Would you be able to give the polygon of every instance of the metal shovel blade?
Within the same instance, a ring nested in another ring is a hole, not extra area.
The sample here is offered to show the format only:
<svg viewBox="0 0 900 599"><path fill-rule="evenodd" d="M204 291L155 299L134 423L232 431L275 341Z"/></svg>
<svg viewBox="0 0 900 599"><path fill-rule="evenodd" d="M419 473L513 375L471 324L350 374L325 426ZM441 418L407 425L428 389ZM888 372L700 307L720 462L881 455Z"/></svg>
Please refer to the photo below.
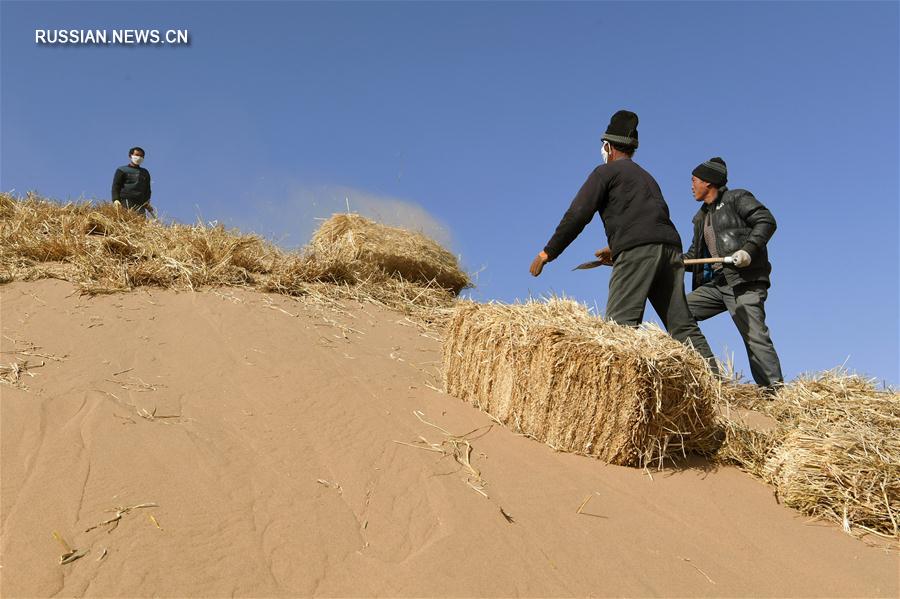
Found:
<svg viewBox="0 0 900 599"><path fill-rule="evenodd" d="M572 269L573 271L578 270L592 269L604 265L605 263L599 260L594 260L596 261L591 261L583 263L577 266Z"/></svg>

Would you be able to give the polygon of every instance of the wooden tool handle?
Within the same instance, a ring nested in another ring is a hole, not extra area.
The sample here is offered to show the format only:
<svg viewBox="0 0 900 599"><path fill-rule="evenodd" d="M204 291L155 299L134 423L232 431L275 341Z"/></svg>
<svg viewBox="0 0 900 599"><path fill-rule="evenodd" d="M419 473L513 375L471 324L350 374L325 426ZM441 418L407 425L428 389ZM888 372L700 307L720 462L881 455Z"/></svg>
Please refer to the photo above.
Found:
<svg viewBox="0 0 900 599"><path fill-rule="evenodd" d="M715 264L731 264L731 257L724 258L722 257L718 257L716 258L686 259L683 261L684 265Z"/></svg>

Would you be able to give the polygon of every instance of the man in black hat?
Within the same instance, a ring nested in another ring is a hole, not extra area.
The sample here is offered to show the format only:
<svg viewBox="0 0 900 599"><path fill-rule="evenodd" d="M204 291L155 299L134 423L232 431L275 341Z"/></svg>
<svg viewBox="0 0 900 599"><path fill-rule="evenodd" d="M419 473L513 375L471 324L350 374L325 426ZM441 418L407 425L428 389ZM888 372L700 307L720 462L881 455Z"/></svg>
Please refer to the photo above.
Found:
<svg viewBox="0 0 900 599"><path fill-rule="evenodd" d="M549 242L533 261L529 272L538 277L546 263L555 259L575 239L598 211L603 222L609 246L595 253L601 261L612 266L606 314L607 319L625 325L636 326L641 323L648 298L672 337L682 342L689 340L693 346L708 362L715 373L717 368L710 348L688 308L684 288L681 239L669 216L669 211L658 184L652 176L631 159L638 145L638 116L631 111L620 110L614 114L602 139L603 164L594 169L572 202Z"/></svg>
<svg viewBox="0 0 900 599"><path fill-rule="evenodd" d="M770 283L771 265L768 258L766 245L776 230L776 222L770 211L747 190L727 188L727 166L721 158L715 157L698 165L692 172L692 191L696 200L703 203L693 219L694 230L692 244L684 258L699 258L732 256L734 264L693 265L692 291L688 296L688 306L698 322L728 310L745 343L754 382L770 391L784 383L780 363L766 325L764 305Z"/></svg>
<svg viewBox="0 0 900 599"><path fill-rule="evenodd" d="M112 185L111 197L114 204L118 207L124 204L126 208L136 211L145 216L148 211L155 215L155 210L150 203L151 193L151 178L148 170L140 166L146 156L143 149L139 147L134 147L129 150L130 163L124 166L117 168Z"/></svg>

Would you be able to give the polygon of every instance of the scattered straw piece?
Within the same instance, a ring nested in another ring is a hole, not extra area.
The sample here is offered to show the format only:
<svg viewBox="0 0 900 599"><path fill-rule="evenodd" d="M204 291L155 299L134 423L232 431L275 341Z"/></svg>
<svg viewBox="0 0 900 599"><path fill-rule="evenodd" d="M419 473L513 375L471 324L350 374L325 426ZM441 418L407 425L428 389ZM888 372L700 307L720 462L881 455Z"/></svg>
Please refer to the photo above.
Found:
<svg viewBox="0 0 900 599"><path fill-rule="evenodd" d="M708 574L698 567L692 563L690 559L683 557L679 558L690 565L699 572L707 579L710 584L716 584L709 576Z"/></svg>
<svg viewBox="0 0 900 599"><path fill-rule="evenodd" d="M86 550L73 550L72 554L60 556L60 564L66 564L71 563L83 557L90 552Z"/></svg>
<svg viewBox="0 0 900 599"><path fill-rule="evenodd" d="M607 517L601 515L584 511L587 505L594 495L598 495L600 494L595 492L587 496L581 504L576 511L576 514L594 517L604 519Z"/></svg>
<svg viewBox="0 0 900 599"><path fill-rule="evenodd" d="M161 526L156 518L153 514L148 514L148 519L155 525L157 529L162 530Z"/></svg>
<svg viewBox="0 0 900 599"><path fill-rule="evenodd" d="M588 503L593 496L593 494L589 494L583 501L579 506L576 511L577 514L581 514L583 509Z"/></svg>
<svg viewBox="0 0 900 599"><path fill-rule="evenodd" d="M321 484L324 486L337 490L339 494L342 494L343 492L342 486L336 482L329 481L325 479L317 479L317 483Z"/></svg>
<svg viewBox="0 0 900 599"><path fill-rule="evenodd" d="M106 511L114 511L117 513L113 517L88 528L83 532L90 532L90 531L103 526L112 525L106 532L110 533L117 528L122 518L133 510L155 507L159 507L157 503L150 502L148 503L143 503L125 507L117 507Z"/></svg>
<svg viewBox="0 0 900 599"><path fill-rule="evenodd" d="M5 365L0 363L0 383L5 384L19 388L23 390L28 390L28 386L23 383L22 376L34 377L36 373L30 372L31 369L45 366L45 362L36 363L30 363L29 361L16 358L15 361Z"/></svg>
<svg viewBox="0 0 900 599"><path fill-rule="evenodd" d="M471 442L486 435L492 429L493 424L477 428L462 435L456 435L425 419L424 414L416 409L413 413L420 422L438 430L446 437L439 443L432 443L420 435L418 442L410 443L394 440L395 443L429 451L452 457L467 473L465 481L467 485L485 498L489 497L485 490L486 483L482 478L481 473L471 462L472 447Z"/></svg>
<svg viewBox="0 0 900 599"><path fill-rule="evenodd" d="M52 534L54 538L58 541L65 551L60 557L60 564L67 564L75 561L87 555L88 551L79 550L71 547L62 537L57 531L53 531Z"/></svg>

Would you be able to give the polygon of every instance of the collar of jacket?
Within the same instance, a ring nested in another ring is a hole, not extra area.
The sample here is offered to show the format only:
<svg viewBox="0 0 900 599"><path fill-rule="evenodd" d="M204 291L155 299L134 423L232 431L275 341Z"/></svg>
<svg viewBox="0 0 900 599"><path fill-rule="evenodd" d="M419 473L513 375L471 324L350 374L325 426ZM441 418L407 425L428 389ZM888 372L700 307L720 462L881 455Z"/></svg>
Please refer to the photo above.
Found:
<svg viewBox="0 0 900 599"><path fill-rule="evenodd" d="M728 190L727 186L722 186L724 187L719 188L719 192L717 198L713 202L709 204L705 203L701 206L701 209L704 213L716 207L719 202L721 202L725 194Z"/></svg>

